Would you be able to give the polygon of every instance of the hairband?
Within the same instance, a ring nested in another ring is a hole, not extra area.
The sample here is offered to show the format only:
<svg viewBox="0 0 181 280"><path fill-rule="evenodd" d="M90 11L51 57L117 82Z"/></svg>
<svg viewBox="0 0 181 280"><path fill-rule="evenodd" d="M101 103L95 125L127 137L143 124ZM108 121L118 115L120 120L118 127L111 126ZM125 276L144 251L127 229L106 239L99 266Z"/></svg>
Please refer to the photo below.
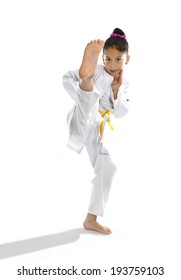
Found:
<svg viewBox="0 0 181 280"><path fill-rule="evenodd" d="M113 33L109 36L112 37L118 37L126 40L127 42L126 37L125 35L121 35L116 33Z"/></svg>

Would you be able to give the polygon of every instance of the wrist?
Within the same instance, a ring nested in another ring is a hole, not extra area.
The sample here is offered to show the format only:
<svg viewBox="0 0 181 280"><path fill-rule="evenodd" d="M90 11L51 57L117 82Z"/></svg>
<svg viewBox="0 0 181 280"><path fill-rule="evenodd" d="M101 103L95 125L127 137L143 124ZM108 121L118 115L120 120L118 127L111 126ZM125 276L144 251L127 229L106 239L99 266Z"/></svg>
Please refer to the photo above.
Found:
<svg viewBox="0 0 181 280"><path fill-rule="evenodd" d="M117 99L118 93L118 89L114 89L113 91L113 95L114 99Z"/></svg>

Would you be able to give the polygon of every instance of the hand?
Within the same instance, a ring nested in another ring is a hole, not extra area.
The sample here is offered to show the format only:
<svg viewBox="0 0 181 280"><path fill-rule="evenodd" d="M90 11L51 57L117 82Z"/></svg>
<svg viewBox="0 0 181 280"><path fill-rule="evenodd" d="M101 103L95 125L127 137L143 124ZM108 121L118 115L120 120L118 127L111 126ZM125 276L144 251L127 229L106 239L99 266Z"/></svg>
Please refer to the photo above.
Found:
<svg viewBox="0 0 181 280"><path fill-rule="evenodd" d="M114 99L117 99L117 96L119 88L122 84L123 80L123 70L121 69L119 73L114 79L111 86L112 86L112 88L114 95Z"/></svg>

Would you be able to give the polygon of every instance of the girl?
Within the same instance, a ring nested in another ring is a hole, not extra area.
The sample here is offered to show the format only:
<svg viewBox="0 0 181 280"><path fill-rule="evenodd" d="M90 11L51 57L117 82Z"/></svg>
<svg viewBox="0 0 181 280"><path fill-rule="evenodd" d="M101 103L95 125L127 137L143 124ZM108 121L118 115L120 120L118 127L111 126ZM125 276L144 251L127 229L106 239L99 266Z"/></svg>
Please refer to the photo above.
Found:
<svg viewBox="0 0 181 280"><path fill-rule="evenodd" d="M128 112L130 100L128 93L128 83L123 76L123 70L125 65L129 63L128 44L124 31L116 27L105 43L101 40L94 40L87 44L79 70L69 72L63 76L63 84L66 90L75 101L75 105L69 113L67 117L69 132L69 138L68 147L80 153L84 146L85 146L89 155L90 161L94 169L95 176L92 182L92 189L88 211L86 218L83 225L85 229L98 231L104 234L110 234L111 230L97 222L97 216L103 216L105 207L107 203L112 181L116 168L112 161L108 152L103 143L104 126L107 122L111 127L110 118L110 113L117 117L122 117ZM103 65L98 65L98 58L103 48Z"/></svg>

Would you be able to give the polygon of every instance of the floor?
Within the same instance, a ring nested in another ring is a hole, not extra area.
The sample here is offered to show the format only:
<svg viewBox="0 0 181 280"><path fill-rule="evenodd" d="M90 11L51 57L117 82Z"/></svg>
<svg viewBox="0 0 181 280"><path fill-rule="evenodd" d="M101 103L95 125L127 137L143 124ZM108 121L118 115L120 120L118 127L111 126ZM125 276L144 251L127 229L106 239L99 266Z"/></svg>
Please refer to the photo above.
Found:
<svg viewBox="0 0 181 280"><path fill-rule="evenodd" d="M4 202L4 213L2 221L0 252L0 274L3 279L20 279L20 273L24 274L23 279L28 279L27 273L34 274L33 279L41 279L42 270L43 268L47 279L68 279L69 275L46 275L48 269L54 269L54 273L63 268L63 273L72 273L76 271L81 274L81 270L85 268L89 275L84 276L75 275L75 279L95 279L109 279L116 275L122 276L129 271L132 279L137 279L136 272L144 275L143 279L179 279L180 275L181 239L181 232L179 214L179 202L173 193L164 185L152 185L153 179L148 180L146 174L139 178L138 174L130 174L131 168L127 172L129 162L125 162L119 165L122 172L118 172L115 178L106 214L104 218L98 220L112 229L112 234L107 236L91 231L84 230L82 224L87 207L90 189L87 182L91 179L92 173L88 171L89 163L85 152L78 156L71 151L65 149L61 159L64 163L64 173L59 172L50 185L49 177L53 171L49 171L49 175L45 175L46 180L42 178L42 183L30 185L27 179L27 184L16 189L12 195L6 194L9 198L9 202ZM81 178L79 172L84 166L85 176ZM73 171L70 177L65 169L69 167ZM157 273L162 273L162 266L164 270L164 276L160 277ZM136 267L131 273L131 266ZM49 168L44 163L44 169ZM125 267L129 267L127 272ZM39 177L37 174L37 182Z"/></svg>

